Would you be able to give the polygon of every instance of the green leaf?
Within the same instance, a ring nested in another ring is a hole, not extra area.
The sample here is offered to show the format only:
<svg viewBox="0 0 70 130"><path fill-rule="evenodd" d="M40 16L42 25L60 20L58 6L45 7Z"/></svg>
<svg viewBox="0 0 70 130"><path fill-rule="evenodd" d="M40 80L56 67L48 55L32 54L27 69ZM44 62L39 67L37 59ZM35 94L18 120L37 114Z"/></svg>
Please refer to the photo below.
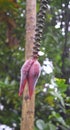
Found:
<svg viewBox="0 0 70 130"><path fill-rule="evenodd" d="M61 125L59 126L63 129L61 130L69 130L69 129Z"/></svg>
<svg viewBox="0 0 70 130"><path fill-rule="evenodd" d="M44 130L45 124L43 120L40 119L36 121L36 126L37 126L39 130Z"/></svg>
<svg viewBox="0 0 70 130"><path fill-rule="evenodd" d="M46 123L45 128L44 130L56 130L55 124L54 126L52 123Z"/></svg>
<svg viewBox="0 0 70 130"><path fill-rule="evenodd" d="M64 108L65 106L64 101L62 96L61 93L57 92L50 92L54 97L58 98L61 103Z"/></svg>
<svg viewBox="0 0 70 130"><path fill-rule="evenodd" d="M55 78L55 81L59 90L61 91L59 92L65 92L67 88L68 85L64 83L67 81L65 79Z"/></svg>
<svg viewBox="0 0 70 130"><path fill-rule="evenodd" d="M63 118L61 117L57 118L57 119L62 125L66 125L66 124Z"/></svg>

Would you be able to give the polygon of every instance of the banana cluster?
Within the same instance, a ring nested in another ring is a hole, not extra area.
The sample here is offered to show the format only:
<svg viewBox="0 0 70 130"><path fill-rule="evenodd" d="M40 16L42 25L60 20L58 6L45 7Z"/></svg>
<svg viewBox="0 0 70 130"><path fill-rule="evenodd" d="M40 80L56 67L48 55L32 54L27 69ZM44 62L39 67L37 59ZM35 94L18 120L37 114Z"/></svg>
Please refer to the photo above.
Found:
<svg viewBox="0 0 70 130"><path fill-rule="evenodd" d="M48 0L41 0L40 7L37 17L36 29L35 30L36 34L35 32L35 38L33 50L33 56L34 58L38 58L38 52L40 49L40 43L43 33L43 31L45 20L47 8Z"/></svg>

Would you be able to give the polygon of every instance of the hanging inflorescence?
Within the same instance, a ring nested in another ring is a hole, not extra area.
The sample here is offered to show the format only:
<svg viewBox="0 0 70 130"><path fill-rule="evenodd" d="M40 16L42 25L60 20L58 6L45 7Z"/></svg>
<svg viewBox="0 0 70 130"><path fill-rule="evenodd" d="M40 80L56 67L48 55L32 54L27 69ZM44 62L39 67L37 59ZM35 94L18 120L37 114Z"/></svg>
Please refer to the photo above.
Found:
<svg viewBox="0 0 70 130"><path fill-rule="evenodd" d="M37 18L36 28L35 33L36 31L35 36L35 38L33 50L33 57L36 58L38 57L38 53L40 49L40 43L42 36L44 26L46 14L47 8L48 0L41 0L40 8L38 13Z"/></svg>

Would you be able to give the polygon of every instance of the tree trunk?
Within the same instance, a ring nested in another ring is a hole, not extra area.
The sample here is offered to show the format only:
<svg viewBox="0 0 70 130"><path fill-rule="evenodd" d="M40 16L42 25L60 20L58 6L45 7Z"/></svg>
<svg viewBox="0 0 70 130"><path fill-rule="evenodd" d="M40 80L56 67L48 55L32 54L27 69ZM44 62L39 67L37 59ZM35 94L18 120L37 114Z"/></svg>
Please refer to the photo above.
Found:
<svg viewBox="0 0 70 130"><path fill-rule="evenodd" d="M31 57L32 53L33 44L34 40L35 31L36 21L36 0L27 0L26 3L26 38L25 53L25 59L27 59ZM27 85L26 85L23 96L22 107L22 115L21 122L21 126L20 130L34 130L34 113L35 99L35 92L33 95L31 99L32 100L28 99L26 100L25 98L28 94L28 89Z"/></svg>

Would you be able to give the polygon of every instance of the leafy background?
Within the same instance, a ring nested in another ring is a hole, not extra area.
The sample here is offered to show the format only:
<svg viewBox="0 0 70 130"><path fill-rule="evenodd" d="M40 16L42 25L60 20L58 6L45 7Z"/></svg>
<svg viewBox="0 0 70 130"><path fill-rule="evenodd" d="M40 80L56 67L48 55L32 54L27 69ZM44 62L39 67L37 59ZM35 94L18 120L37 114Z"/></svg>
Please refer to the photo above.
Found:
<svg viewBox="0 0 70 130"><path fill-rule="evenodd" d="M42 41L41 42L40 55L39 60L41 64L42 68L42 72L37 85L36 90L35 111L35 130L70 130L70 0L60 0L54 1L56 0L50 0L48 6L48 11L47 11L45 24ZM18 95L20 76L20 69L25 60L24 56L25 52L25 12L26 2L25 0L21 1L19 0L16 2L13 0L0 0L0 126L2 125L6 125L15 130L19 130L20 126L21 116L22 100L22 96L20 99ZM37 2L37 11L39 10L39 6L40 2L39 0Z"/></svg>

